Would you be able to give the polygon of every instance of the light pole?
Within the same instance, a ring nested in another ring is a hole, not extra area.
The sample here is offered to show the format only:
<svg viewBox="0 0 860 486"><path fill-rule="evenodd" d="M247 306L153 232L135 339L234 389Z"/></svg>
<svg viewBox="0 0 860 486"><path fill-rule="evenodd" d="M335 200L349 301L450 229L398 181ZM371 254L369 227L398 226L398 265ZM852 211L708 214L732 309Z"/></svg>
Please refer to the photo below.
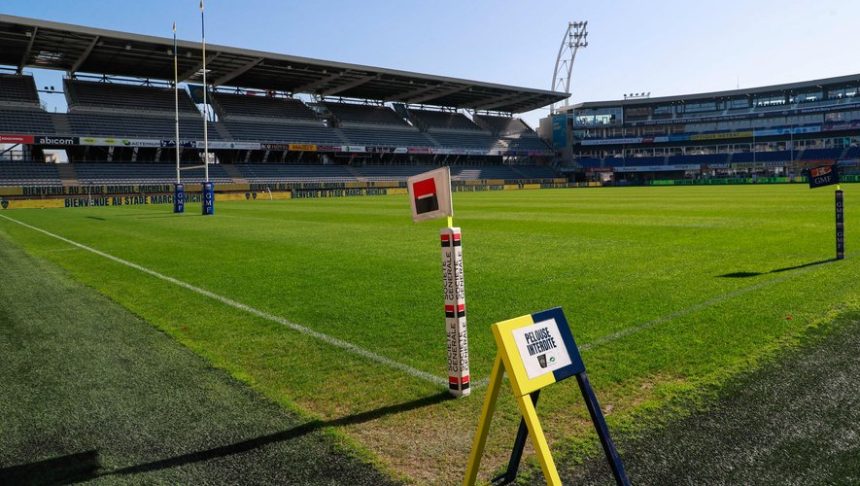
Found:
<svg viewBox="0 0 860 486"><path fill-rule="evenodd" d="M570 93L570 85L573 66L578 49L588 47L588 42L587 21L582 21L578 22L569 22L568 26L561 43L557 56L551 90L556 91L564 86L564 93ZM550 110L551 114L555 113L555 104L552 104ZM565 99L565 106L568 106L568 99ZM569 59L564 55L569 53Z"/></svg>

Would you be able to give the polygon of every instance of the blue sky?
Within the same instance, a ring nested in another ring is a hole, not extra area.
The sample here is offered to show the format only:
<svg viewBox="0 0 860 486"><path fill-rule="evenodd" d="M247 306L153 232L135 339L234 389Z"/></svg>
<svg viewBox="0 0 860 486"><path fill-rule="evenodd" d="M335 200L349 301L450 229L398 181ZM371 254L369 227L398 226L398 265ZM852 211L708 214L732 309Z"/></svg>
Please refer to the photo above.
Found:
<svg viewBox="0 0 860 486"><path fill-rule="evenodd" d="M628 92L650 91L655 96L748 87L860 73L860 57L856 53L856 21L860 16L860 2L827 0L618 1L492 0L370 0L356 1L334 0L206 0L207 42L255 49L529 87L550 89L555 54L569 20L589 20L589 47L578 54L573 80L573 101L616 99ZM181 39L199 40L200 28L198 0L99 1L95 0L5 0L0 5L1 13L169 37L173 20L177 21ZM533 125L548 111L540 110L524 116ZM51 76L39 75L40 85L50 84Z"/></svg>

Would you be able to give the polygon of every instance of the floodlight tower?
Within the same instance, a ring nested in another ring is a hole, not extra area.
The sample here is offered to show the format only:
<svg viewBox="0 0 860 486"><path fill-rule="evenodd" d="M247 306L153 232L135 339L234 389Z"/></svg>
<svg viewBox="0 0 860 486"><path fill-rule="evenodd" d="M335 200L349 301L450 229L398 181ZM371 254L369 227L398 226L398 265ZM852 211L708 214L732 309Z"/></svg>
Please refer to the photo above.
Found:
<svg viewBox="0 0 860 486"><path fill-rule="evenodd" d="M556 60L552 84L552 91L562 91L566 93L570 93L570 86L572 70L577 52L580 48L584 48L588 46L588 40L587 21L582 21L578 22L569 22L568 26L561 43ZM551 107L551 113L555 113L555 103ZM566 98L565 106L569 105Z"/></svg>

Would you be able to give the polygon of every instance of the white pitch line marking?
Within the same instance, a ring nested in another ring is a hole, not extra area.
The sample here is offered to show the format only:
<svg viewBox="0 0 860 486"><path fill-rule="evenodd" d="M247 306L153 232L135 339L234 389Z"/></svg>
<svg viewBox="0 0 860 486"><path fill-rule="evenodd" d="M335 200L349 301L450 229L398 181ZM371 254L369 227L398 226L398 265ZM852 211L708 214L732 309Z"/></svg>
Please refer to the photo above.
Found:
<svg viewBox="0 0 860 486"><path fill-rule="evenodd" d="M175 285L212 299L226 305L266 320L280 324L295 331L367 359L397 370L430 383L447 387L448 383L446 379L393 360L341 339L322 333L275 315L257 309L226 297L217 294L120 258L55 234L45 230L0 214L1 218L69 244L86 251Z"/></svg>
<svg viewBox="0 0 860 486"><path fill-rule="evenodd" d="M823 265L834 261L829 260L797 270L786 275L761 282L726 293L646 322L638 324L598 338L593 341L578 346L582 352L594 349L631 335L639 333L681 317L687 316L725 302L732 299L785 281L800 274L807 273L817 269ZM488 385L488 377L474 382L474 387L482 387Z"/></svg>

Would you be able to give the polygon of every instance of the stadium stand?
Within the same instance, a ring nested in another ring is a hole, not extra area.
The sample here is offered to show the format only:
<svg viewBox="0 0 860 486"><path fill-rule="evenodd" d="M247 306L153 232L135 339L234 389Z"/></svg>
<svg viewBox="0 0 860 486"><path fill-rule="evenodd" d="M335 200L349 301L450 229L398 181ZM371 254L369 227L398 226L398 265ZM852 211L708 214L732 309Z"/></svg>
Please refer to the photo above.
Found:
<svg viewBox="0 0 860 486"><path fill-rule="evenodd" d="M274 164L237 164L236 167L243 177L253 183L276 183L293 182L297 183L320 182L354 182L358 180L345 166L337 165L296 165Z"/></svg>
<svg viewBox="0 0 860 486"><path fill-rule="evenodd" d="M333 114L336 119L341 123L341 126L360 125L378 125L407 126L408 124L393 110L385 106L327 102L319 103Z"/></svg>
<svg viewBox="0 0 860 486"><path fill-rule="evenodd" d="M837 162L858 158L860 152L860 74L756 88L653 98L578 103L559 112L569 129L564 143L569 144L572 160L561 163L564 172L578 172L583 179L604 177L589 169L599 168L641 167L641 170L625 170L627 179L726 177L733 174L787 177L800 174L812 164ZM486 120L474 117L479 126L487 126ZM649 168L664 165L669 168Z"/></svg>
<svg viewBox="0 0 860 486"><path fill-rule="evenodd" d="M485 179L493 179L510 181L523 180L550 179L556 177L555 171L551 167L533 166L486 165L486 166L450 166L452 180L456 181ZM404 181L411 176L437 168L436 166L422 165L406 166L366 165L355 169L366 181Z"/></svg>
<svg viewBox="0 0 860 486"><path fill-rule="evenodd" d="M451 148L482 150L491 150L496 146L499 139L488 132L459 130L458 131L450 130L432 130L428 132L442 147Z"/></svg>
<svg viewBox="0 0 860 486"><path fill-rule="evenodd" d="M31 105L35 107L39 107L40 101L33 76L0 74L0 104Z"/></svg>
<svg viewBox="0 0 860 486"><path fill-rule="evenodd" d="M0 161L0 185L5 186L60 186L62 183L56 164L32 162L6 161Z"/></svg>
<svg viewBox="0 0 860 486"><path fill-rule="evenodd" d="M426 130L432 129L477 130L481 129L464 115L460 113L454 112L435 111L414 109L408 109L408 113L411 119L416 121Z"/></svg>
<svg viewBox="0 0 860 486"><path fill-rule="evenodd" d="M40 101L33 76L21 75L13 75L1 74L0 79L0 133L19 134L49 134L54 133L54 127L50 115L41 108Z"/></svg>
<svg viewBox="0 0 860 486"><path fill-rule="evenodd" d="M262 95L244 95L219 92L211 95L212 100L220 117L224 119L229 119L236 117L271 119L306 120L316 120L316 114L301 101L296 99L273 97Z"/></svg>
<svg viewBox="0 0 860 486"><path fill-rule="evenodd" d="M387 78L385 72L364 66L346 69L342 63L308 60L308 64L322 69L297 69L277 63L280 57L242 51L238 49L231 54L215 55L208 67L215 80L231 80L208 92L213 118L207 125L209 140L236 143L211 145L211 179L217 183L338 183L374 180L400 181L413 174L449 163L456 180L483 178L518 181L555 177L553 169L502 165L511 162L534 163L532 156L549 156L550 152L523 122L498 116L508 124L522 124L522 130L502 130L474 122L466 112L476 102L490 104L503 113L528 111L565 98L563 93L452 79L440 87L438 78L416 73L403 73L397 80ZM0 74L0 131L14 152L3 157L17 162L1 162L0 184L75 185L169 184L175 180L174 154L176 92L171 85L173 69L172 43L166 39L143 43L138 36L98 31L79 26L67 31L52 25L32 25L26 18L0 22L0 49L14 51L17 65L0 66L3 71L20 73L22 68L52 69L68 73L60 91L65 95L68 111L50 114L42 108L37 82L30 74ZM197 95L203 88L193 76L179 92L179 122L182 141L202 141L205 132ZM11 32L25 32L37 44L47 41L57 56L46 58L3 37ZM189 165L199 164L202 159L201 145L186 144L180 152ZM182 179L192 184L203 180L203 169L182 172ZM194 74L198 60L179 58L180 71ZM72 163L59 166L34 162L66 157ZM324 101L304 102L304 95L329 93ZM78 45L85 37L89 52L81 59ZM65 63L74 56L83 60L74 69ZM296 91L296 98L281 95L273 89ZM117 53L109 45L133 46ZM292 144L314 144L315 148L297 147ZM513 153L537 150L542 154Z"/></svg>
<svg viewBox="0 0 860 486"><path fill-rule="evenodd" d="M59 133L63 135L117 137L160 139L175 139L175 93L173 89L112 83L94 82L66 79L64 83L66 96L69 106L67 118L71 133ZM202 115L185 91L180 90L179 102L180 112L180 135L183 139L198 140L203 138ZM214 124L210 122L208 128L210 139L217 140L222 139Z"/></svg>
<svg viewBox="0 0 860 486"><path fill-rule="evenodd" d="M118 137L161 139L175 139L175 119L170 116L159 116L148 113L134 114L116 114L71 112L67 116L72 132L64 135ZM180 118L180 130L182 139L193 140L202 140L204 135L201 116L197 116ZM208 129L210 139L219 140L220 136L215 126L210 121Z"/></svg>
<svg viewBox="0 0 860 486"><path fill-rule="evenodd" d="M146 111L175 114L175 91L171 88L162 88L115 83L95 82L68 79L64 81L66 96L70 110L102 108L103 109L136 112ZM191 115L200 115L199 111L184 90L179 90L179 106L180 114Z"/></svg>
<svg viewBox="0 0 860 486"><path fill-rule="evenodd" d="M340 136L337 131L323 125L319 121L293 122L286 122L279 120L253 120L247 119L239 120L227 118L220 122L229 132L235 141L249 141L266 142L327 144L340 145L349 142Z"/></svg>
<svg viewBox="0 0 860 486"><path fill-rule="evenodd" d="M365 126L363 127L344 127L340 129L341 133L348 139L350 143L355 145L376 146L432 147L436 146L433 142L415 128L406 126L400 127L373 128Z"/></svg>
<svg viewBox="0 0 860 486"><path fill-rule="evenodd" d="M176 178L176 172L175 165L167 164L104 163L75 163L75 169L79 182L86 184L153 184L157 183L168 184L175 182ZM217 183L230 183L232 180L221 165L216 164L209 167L210 180ZM204 168L184 170L182 176L184 182L197 183L204 181Z"/></svg>
<svg viewBox="0 0 860 486"><path fill-rule="evenodd" d="M526 133L534 133L531 128L526 125L521 119L517 118L492 116L486 115L476 115L472 117L478 125L496 135L506 135Z"/></svg>
<svg viewBox="0 0 860 486"><path fill-rule="evenodd" d="M53 123L49 114L37 108L33 108L29 109L18 106L13 108L0 105L0 133L21 133L44 134L50 134L55 132Z"/></svg>

